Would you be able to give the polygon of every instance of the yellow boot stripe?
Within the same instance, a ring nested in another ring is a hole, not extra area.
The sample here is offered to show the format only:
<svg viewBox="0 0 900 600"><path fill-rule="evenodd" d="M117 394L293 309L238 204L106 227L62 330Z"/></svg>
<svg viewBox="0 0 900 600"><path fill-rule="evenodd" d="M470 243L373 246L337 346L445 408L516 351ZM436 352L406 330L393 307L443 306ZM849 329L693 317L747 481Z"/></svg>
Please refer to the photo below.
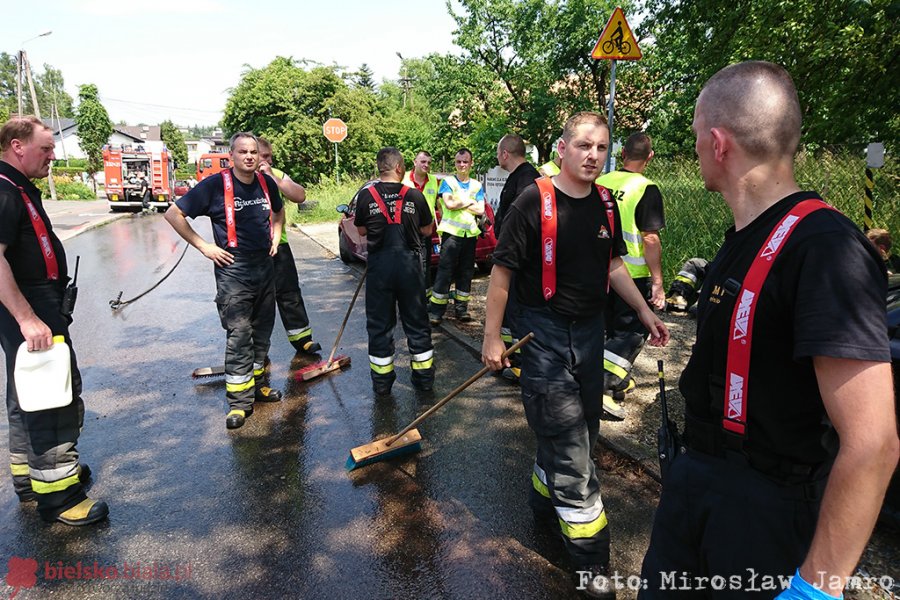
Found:
<svg viewBox="0 0 900 600"><path fill-rule="evenodd" d="M14 476L25 476L29 475L29 468L27 464L10 464L11 474Z"/></svg>
<svg viewBox="0 0 900 600"><path fill-rule="evenodd" d="M620 366L614 363L607 359L604 359L604 369L614 375L624 380L628 375L628 371L624 369Z"/></svg>
<svg viewBox="0 0 900 600"><path fill-rule="evenodd" d="M46 482L37 480L32 478L31 481L33 491L40 494L47 494L64 490L71 486L79 483L79 478L77 474L52 482Z"/></svg>
<svg viewBox="0 0 900 600"><path fill-rule="evenodd" d="M535 490L543 496L549 499L550 495L548 487L540 480L537 474L533 472L532 475L532 484Z"/></svg>
<svg viewBox="0 0 900 600"><path fill-rule="evenodd" d="M568 523L561 519L559 521L563 535L571 539L588 538L592 537L608 525L608 521L604 510L597 519L587 523Z"/></svg>
<svg viewBox="0 0 900 600"><path fill-rule="evenodd" d="M255 387L255 381L253 377L250 380L244 383L234 384L236 383L226 383L226 392L238 392L247 390Z"/></svg>
<svg viewBox="0 0 900 600"><path fill-rule="evenodd" d="M231 409L227 415L228 416L237 415L243 417L247 416L246 415L244 410L232 409L232 411Z"/></svg>

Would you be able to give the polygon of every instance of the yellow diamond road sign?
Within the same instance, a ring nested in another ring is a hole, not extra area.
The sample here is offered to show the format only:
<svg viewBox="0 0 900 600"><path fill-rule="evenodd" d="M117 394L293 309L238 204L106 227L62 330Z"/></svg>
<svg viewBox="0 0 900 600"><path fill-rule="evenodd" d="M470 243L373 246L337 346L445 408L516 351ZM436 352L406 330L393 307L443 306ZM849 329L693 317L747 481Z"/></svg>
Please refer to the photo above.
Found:
<svg viewBox="0 0 900 600"><path fill-rule="evenodd" d="M596 59L631 60L638 60L642 59L642 53L621 8L617 7L604 28L591 54L591 58Z"/></svg>

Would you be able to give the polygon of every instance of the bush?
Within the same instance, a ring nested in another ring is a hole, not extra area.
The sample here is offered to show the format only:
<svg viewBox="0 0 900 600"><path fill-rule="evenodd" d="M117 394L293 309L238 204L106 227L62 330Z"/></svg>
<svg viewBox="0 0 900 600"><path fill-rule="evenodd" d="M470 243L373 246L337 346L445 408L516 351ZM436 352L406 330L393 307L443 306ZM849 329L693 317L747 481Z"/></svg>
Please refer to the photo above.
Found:
<svg viewBox="0 0 900 600"><path fill-rule="evenodd" d="M92 200L96 198L95 194L91 188L80 181L76 181L68 177L63 176L61 177L54 177L54 181L58 200ZM50 193L47 179L41 179L34 182L41 191L43 198L50 198Z"/></svg>

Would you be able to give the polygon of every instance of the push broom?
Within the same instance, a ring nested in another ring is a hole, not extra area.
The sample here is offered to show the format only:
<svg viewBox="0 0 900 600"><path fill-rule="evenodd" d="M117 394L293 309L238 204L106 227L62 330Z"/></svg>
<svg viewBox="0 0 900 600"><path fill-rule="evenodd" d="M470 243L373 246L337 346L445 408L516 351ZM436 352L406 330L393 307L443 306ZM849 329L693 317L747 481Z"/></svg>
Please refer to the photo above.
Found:
<svg viewBox="0 0 900 600"><path fill-rule="evenodd" d="M415 427L436 412L448 402L483 376L489 371L489 367L485 366L395 435L351 449L346 465L347 470L352 470L372 463L407 454L418 452L421 448L421 435ZM535 336L532 332L528 334L504 352L501 359L505 359L527 343Z"/></svg>
<svg viewBox="0 0 900 600"><path fill-rule="evenodd" d="M327 361L320 361L309 365L297 370L294 376L296 381L309 381L315 378L337 370L341 369L350 365L351 361L350 357L346 355L342 355L334 356L356 300L359 294L367 275L367 266L359 282L344 318L334 343Z"/></svg>

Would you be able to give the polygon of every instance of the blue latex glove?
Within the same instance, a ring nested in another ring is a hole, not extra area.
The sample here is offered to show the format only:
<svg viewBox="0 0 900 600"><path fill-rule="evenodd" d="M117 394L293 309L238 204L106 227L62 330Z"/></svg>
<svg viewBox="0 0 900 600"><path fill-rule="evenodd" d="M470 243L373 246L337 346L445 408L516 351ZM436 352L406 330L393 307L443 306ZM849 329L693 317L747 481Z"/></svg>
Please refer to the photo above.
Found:
<svg viewBox="0 0 900 600"><path fill-rule="evenodd" d="M836 600L834 599L843 600L843 594L837 597L831 595L805 581L801 576L798 568L793 577L790 586L775 598L775 600Z"/></svg>

